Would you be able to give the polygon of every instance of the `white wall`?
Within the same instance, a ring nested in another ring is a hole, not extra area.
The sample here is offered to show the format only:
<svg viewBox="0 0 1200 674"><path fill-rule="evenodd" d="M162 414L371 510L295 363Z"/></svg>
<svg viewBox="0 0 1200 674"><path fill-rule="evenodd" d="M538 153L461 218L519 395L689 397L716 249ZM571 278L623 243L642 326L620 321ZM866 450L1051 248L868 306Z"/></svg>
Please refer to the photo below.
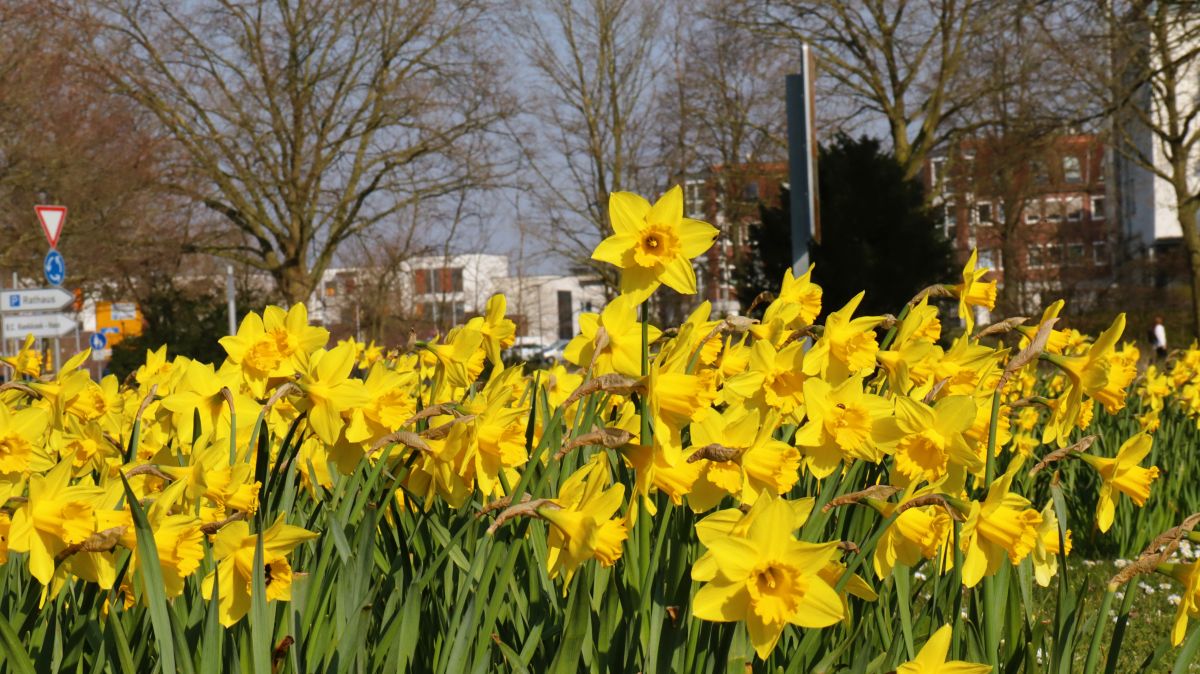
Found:
<svg viewBox="0 0 1200 674"><path fill-rule="evenodd" d="M1123 146L1115 155L1120 201L1120 213L1125 233L1134 247L1148 248L1161 239L1181 238L1182 233L1175 206L1174 190L1169 182L1144 165L1140 160L1151 160L1158 171L1169 174L1170 168L1162 141L1135 114L1114 122L1124 130ZM1178 83L1177 90L1180 111L1186 114L1200 104L1200 60L1191 59L1191 64ZM1148 88L1143 88L1136 97L1141 110L1148 111L1153 124L1160 128L1167 128L1165 112L1155 101ZM1194 26L1183 25L1193 20L1176 23L1172 49L1178 52L1194 49L1196 45L1187 43L1179 38L1183 31L1194 31ZM1191 156L1189 160L1189 189L1193 192L1200 190L1200 156ZM1146 46L1157 69L1157 45L1149 45L1150 35L1147 30L1144 38L1147 42Z"/></svg>

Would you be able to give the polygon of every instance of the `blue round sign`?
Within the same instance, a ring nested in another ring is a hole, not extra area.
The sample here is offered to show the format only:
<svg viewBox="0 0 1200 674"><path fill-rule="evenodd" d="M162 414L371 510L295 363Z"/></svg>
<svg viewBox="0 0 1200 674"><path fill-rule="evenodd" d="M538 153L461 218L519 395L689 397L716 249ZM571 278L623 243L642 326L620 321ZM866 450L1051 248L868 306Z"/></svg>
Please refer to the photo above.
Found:
<svg viewBox="0 0 1200 674"><path fill-rule="evenodd" d="M89 343L92 349L97 350L101 350L107 347L107 338L105 334L101 333L95 333L89 338Z"/></svg>
<svg viewBox="0 0 1200 674"><path fill-rule="evenodd" d="M64 257L55 249L51 249L44 258L43 269L45 278L48 283L53 286L60 286L65 279L66 270Z"/></svg>

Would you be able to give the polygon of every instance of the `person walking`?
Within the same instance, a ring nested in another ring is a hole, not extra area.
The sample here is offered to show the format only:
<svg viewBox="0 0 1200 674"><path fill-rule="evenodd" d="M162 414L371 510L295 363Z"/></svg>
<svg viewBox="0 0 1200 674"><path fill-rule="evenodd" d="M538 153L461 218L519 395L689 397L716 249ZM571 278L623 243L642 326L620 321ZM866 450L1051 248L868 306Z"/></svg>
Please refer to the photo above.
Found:
<svg viewBox="0 0 1200 674"><path fill-rule="evenodd" d="M1154 320L1154 326L1152 332L1153 339L1152 339L1156 357L1157 360L1162 360L1166 358L1167 354L1167 344L1165 327L1161 316L1156 316Z"/></svg>

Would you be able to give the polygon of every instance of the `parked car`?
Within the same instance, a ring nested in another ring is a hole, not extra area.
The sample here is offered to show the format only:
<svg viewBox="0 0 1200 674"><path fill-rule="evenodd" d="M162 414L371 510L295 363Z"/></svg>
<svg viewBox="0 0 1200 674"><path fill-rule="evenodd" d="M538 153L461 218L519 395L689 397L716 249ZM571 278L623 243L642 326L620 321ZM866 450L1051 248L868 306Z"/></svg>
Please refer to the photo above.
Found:
<svg viewBox="0 0 1200 674"><path fill-rule="evenodd" d="M528 362L533 361L540 357L543 351L547 348L545 345L534 343L529 343L525 344L518 344L508 349L507 358L515 362Z"/></svg>
<svg viewBox="0 0 1200 674"><path fill-rule="evenodd" d="M563 358L563 353L570 340L560 339L547 346L541 353L541 357L549 361L561 361Z"/></svg>

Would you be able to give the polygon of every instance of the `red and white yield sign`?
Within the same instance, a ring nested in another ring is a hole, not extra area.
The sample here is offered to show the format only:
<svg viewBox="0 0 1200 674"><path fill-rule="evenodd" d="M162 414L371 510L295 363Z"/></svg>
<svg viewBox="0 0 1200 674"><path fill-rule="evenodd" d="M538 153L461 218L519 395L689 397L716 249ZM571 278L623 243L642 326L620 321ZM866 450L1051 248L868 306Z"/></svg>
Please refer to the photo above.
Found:
<svg viewBox="0 0 1200 674"><path fill-rule="evenodd" d="M56 248L66 219L67 211L66 206L46 205L35 205L35 211L50 247Z"/></svg>

